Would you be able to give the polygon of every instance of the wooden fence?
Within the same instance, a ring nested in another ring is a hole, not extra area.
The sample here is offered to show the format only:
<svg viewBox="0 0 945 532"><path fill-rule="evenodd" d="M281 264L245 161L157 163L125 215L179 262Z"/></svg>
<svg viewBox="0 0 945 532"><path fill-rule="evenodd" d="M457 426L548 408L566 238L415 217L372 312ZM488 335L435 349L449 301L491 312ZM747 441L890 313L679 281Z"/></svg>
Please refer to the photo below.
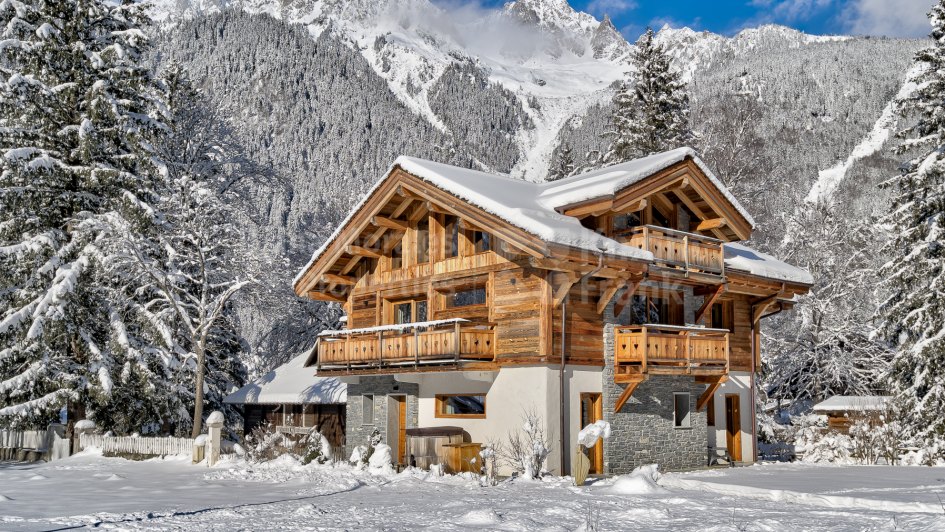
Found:
<svg viewBox="0 0 945 532"><path fill-rule="evenodd" d="M189 438L165 437L141 437L119 436L107 436L91 434L79 434L79 449L84 450L92 447L101 449L104 453L124 453L159 456L174 455L182 455L191 456L193 452L194 440Z"/></svg>
<svg viewBox="0 0 945 532"><path fill-rule="evenodd" d="M48 461L64 458L70 456L70 440L64 437L64 425L52 424L45 431L31 430L20 431L16 430L0 430L0 450L4 450L2 454L3 459L13 459L10 457L16 456L17 450L25 450L37 452L39 456Z"/></svg>

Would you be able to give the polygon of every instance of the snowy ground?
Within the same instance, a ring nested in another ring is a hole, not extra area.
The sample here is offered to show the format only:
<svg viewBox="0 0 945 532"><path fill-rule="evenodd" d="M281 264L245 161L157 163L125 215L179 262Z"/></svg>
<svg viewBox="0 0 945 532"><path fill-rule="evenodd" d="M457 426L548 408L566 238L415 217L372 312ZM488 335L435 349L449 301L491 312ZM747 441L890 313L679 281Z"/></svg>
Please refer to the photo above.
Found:
<svg viewBox="0 0 945 532"><path fill-rule="evenodd" d="M588 487L574 488L565 479L539 483L509 482L487 489L472 480L407 473L391 476L375 476L346 467L330 468L302 467L288 463L254 467L241 462L226 462L210 470L176 459L136 462L85 455L41 465L0 464L0 530L50 530L74 528L204 530L262 529L379 530L587 530L588 521L599 530L697 530L701 531L872 530L945 531L945 513L937 497L945 497L945 469L779 465L666 475L655 485L646 475L600 481Z"/></svg>

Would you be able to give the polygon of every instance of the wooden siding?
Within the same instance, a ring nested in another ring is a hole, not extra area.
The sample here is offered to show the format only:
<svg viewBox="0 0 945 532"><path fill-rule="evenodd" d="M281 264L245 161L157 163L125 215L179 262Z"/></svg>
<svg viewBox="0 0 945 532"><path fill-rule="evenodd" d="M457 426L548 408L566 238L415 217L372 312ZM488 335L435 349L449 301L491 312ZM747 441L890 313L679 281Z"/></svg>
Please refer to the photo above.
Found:
<svg viewBox="0 0 945 532"><path fill-rule="evenodd" d="M519 358L523 355L538 358L540 349L540 310L544 272L528 268L518 268L513 270L494 272L492 281L493 293L493 302L489 317L496 325L496 360Z"/></svg>
<svg viewBox="0 0 945 532"><path fill-rule="evenodd" d="M576 285L571 288L566 302L554 309L553 318L553 360L560 360L562 312L566 312L565 354L567 363L572 364L603 366L604 362L603 323L602 315L597 312L597 302L600 296L600 291L597 283L588 283L584 286Z"/></svg>

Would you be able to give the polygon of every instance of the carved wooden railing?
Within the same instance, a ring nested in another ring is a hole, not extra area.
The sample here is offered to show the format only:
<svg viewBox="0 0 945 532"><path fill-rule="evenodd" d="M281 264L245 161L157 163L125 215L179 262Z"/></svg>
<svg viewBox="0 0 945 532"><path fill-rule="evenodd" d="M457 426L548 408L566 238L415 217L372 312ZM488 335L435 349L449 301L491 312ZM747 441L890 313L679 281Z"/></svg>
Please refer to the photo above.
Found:
<svg viewBox="0 0 945 532"><path fill-rule="evenodd" d="M466 360L493 361L495 356L494 331L491 326L476 326L462 319L402 325L393 330L382 327L371 328L354 331L337 331L320 335L317 346L317 367L319 372L350 371L387 369L392 372L407 371L431 364L459 363Z"/></svg>
<svg viewBox="0 0 945 532"><path fill-rule="evenodd" d="M730 334L727 330L647 324L639 326L619 327L615 330L614 367L615 378L651 373L656 374L723 374L728 372L730 356L729 338Z"/></svg>
<svg viewBox="0 0 945 532"><path fill-rule="evenodd" d="M653 253L656 263L684 269L688 271L696 271L724 275L724 258L723 241L701 235L650 225L630 228L617 236L621 242Z"/></svg>

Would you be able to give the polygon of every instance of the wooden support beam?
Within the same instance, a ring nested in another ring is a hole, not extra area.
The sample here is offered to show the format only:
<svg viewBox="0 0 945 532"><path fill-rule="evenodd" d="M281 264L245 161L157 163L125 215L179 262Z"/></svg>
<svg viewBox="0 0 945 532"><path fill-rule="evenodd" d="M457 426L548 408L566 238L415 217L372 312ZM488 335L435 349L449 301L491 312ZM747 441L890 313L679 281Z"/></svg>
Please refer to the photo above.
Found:
<svg viewBox="0 0 945 532"><path fill-rule="evenodd" d="M672 219L673 213L673 203L661 193L658 192L650 196L653 200L653 206L657 208L665 218Z"/></svg>
<svg viewBox="0 0 945 532"><path fill-rule="evenodd" d="M410 205L414 202L414 198L410 197L405 198L407 199L402 200L391 214L391 218L396 218L405 212Z"/></svg>
<svg viewBox="0 0 945 532"><path fill-rule="evenodd" d="M385 227L390 229L394 229L402 231L406 231L410 225L407 222L382 216L374 216L371 220L372 225L379 227Z"/></svg>
<svg viewBox="0 0 945 532"><path fill-rule="evenodd" d="M694 323L699 324L704 316L719 297L723 293L726 291L726 284L719 284L715 291L705 296L703 303L697 311L695 315Z"/></svg>
<svg viewBox="0 0 945 532"><path fill-rule="evenodd" d="M568 277L554 292L552 308L558 308L566 297L576 282L580 279L580 275L571 272Z"/></svg>
<svg viewBox="0 0 945 532"><path fill-rule="evenodd" d="M649 377L646 375L641 375L638 380L629 382L627 386L621 394L615 404L614 409L614 413L618 413L634 392L638 386Z"/></svg>
<svg viewBox="0 0 945 532"><path fill-rule="evenodd" d="M371 249L360 246L352 245L346 246L346 253L352 255L371 258L378 259L382 256L380 250L375 249Z"/></svg>
<svg viewBox="0 0 945 532"><path fill-rule="evenodd" d="M602 314L619 289L625 284L614 281L612 281L606 284L606 288L602 288L602 294L597 305L597 313Z"/></svg>
<svg viewBox="0 0 945 532"><path fill-rule="evenodd" d="M717 218L704 220L695 225L694 230L697 231L706 231L721 228L727 225L727 219L719 217L721 218Z"/></svg>
<svg viewBox="0 0 945 532"><path fill-rule="evenodd" d="M778 293L763 299L752 304L752 321L757 324L769 306L774 303L782 294Z"/></svg>
<svg viewBox="0 0 945 532"><path fill-rule="evenodd" d="M344 303L348 300L345 297L316 291L309 291L307 294L307 298L319 301L324 301L340 303Z"/></svg>
<svg viewBox="0 0 945 532"><path fill-rule="evenodd" d="M420 201L407 216L408 221L412 223L416 223L423 219L427 215L428 211L424 203Z"/></svg>
<svg viewBox="0 0 945 532"><path fill-rule="evenodd" d="M629 199L613 205L613 210L616 212L639 212L646 208L648 201L647 199L637 199Z"/></svg>
<svg viewBox="0 0 945 532"><path fill-rule="evenodd" d="M548 258L533 258L529 259L529 264L534 268L566 272L575 272L583 275L594 270L598 271L592 276L602 278L625 278L629 275L626 271L605 267L598 270L596 266L589 264L582 264L558 259Z"/></svg>
<svg viewBox="0 0 945 532"><path fill-rule="evenodd" d="M605 199L582 204L564 210L563 214L570 216L581 218L590 215L600 215L595 213L601 213L609 211L613 205L613 198L609 198Z"/></svg>
<svg viewBox="0 0 945 532"><path fill-rule="evenodd" d="M720 385L728 380L728 375L722 375L709 381L708 386L704 392L700 396L697 402L697 411L703 410Z"/></svg>
<svg viewBox="0 0 945 532"><path fill-rule="evenodd" d="M431 201L426 201L425 205L428 211L441 214L454 215L454 213L436 204Z"/></svg>
<svg viewBox="0 0 945 532"><path fill-rule="evenodd" d="M357 280L353 277L349 276L326 273L321 276L322 282L328 284L336 284L341 285L352 286L356 284Z"/></svg>
<svg viewBox="0 0 945 532"><path fill-rule="evenodd" d="M631 301L632 297L639 287L643 279L628 281L626 285L626 291L616 300L614 308L614 316L620 316L626 304Z"/></svg>
<svg viewBox="0 0 945 532"><path fill-rule="evenodd" d="M708 217L682 190L678 189L674 189L672 191L689 210L697 217L701 219L707 219Z"/></svg>

